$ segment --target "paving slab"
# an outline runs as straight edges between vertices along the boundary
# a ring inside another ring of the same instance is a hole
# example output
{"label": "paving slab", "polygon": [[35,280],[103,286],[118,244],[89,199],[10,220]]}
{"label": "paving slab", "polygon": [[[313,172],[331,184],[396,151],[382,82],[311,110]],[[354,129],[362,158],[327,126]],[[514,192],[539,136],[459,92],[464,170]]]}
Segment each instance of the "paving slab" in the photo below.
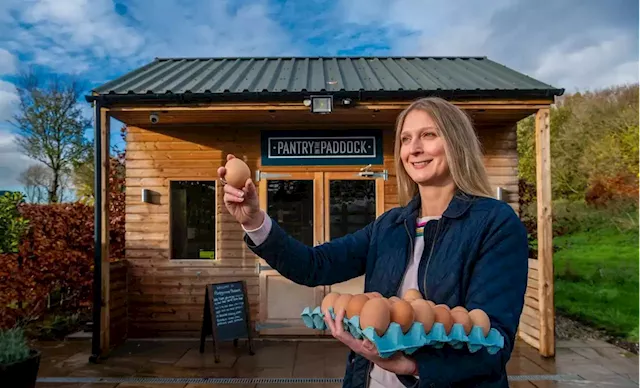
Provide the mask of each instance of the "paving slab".
{"label": "paving slab", "polygon": [[[192,388],[216,387],[253,388],[302,386],[308,388],[316,387],[329,388],[342,386],[334,379],[340,379],[344,373],[348,348],[337,341],[254,341],[255,355],[250,356],[245,345],[234,346],[230,343],[221,344],[219,351],[220,362],[216,364],[211,342],[207,343],[204,353],[199,353],[199,341],[128,341],[113,351],[109,357],[98,364],[89,363],[91,343],[86,340],[41,343],[43,355],[37,388],[86,388],[90,387],[113,388],[140,388],[150,386]],[[525,388],[572,387],[586,387],[605,386],[610,388],[638,386],[638,357],[617,347],[598,341],[567,341],[558,343],[556,357],[542,358],[535,349],[519,340],[507,366],[511,386]],[[318,382],[310,383],[299,379],[317,378]],[[106,383],[97,383],[101,378],[113,378]],[[46,378],[59,378],[54,384]],[[161,384],[152,381],[165,377]]]}

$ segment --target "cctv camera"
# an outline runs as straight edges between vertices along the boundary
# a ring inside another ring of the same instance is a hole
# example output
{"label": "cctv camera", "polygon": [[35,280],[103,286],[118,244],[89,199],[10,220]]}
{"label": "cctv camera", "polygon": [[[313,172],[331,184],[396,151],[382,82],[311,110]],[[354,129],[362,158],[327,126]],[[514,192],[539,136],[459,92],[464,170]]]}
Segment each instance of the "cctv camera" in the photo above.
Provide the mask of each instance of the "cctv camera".
{"label": "cctv camera", "polygon": [[152,124],[155,124],[159,122],[159,118],[158,114],[154,113],[152,113],[151,115],[150,113],[149,119]]}

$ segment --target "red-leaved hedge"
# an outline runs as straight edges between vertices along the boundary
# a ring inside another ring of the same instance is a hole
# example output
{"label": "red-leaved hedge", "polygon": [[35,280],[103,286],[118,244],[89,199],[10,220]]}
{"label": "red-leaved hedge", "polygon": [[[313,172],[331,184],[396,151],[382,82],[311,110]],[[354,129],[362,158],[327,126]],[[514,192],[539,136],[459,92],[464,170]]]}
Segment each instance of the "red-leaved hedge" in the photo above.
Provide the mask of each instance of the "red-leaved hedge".
{"label": "red-leaved hedge", "polygon": [[[63,203],[61,204],[22,204],[19,209],[21,216],[29,221],[29,228],[21,240],[18,253],[0,254],[0,327],[11,327],[18,321],[37,319],[46,310],[50,295],[56,295],[62,300],[65,311],[81,309],[91,306],[92,296],[94,248],[94,206],[80,203]],[[110,177],[110,258],[113,262],[124,257],[124,204],[125,200],[123,170],[117,168],[120,162],[112,159],[112,173]]]}

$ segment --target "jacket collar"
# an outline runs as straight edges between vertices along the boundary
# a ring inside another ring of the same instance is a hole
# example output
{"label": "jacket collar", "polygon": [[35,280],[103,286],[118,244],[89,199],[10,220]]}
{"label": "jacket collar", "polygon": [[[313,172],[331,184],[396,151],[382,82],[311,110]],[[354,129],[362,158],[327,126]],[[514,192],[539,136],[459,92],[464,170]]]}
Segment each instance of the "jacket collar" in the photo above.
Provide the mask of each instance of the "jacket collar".
{"label": "jacket collar", "polygon": [[[460,218],[470,207],[475,197],[465,193],[458,189],[457,189],[445,212],[443,213],[443,217],[450,218]],[[396,220],[396,223],[401,223],[410,218],[416,218],[419,213],[421,205],[421,199],[418,192],[412,199],[402,210],[399,214]]]}

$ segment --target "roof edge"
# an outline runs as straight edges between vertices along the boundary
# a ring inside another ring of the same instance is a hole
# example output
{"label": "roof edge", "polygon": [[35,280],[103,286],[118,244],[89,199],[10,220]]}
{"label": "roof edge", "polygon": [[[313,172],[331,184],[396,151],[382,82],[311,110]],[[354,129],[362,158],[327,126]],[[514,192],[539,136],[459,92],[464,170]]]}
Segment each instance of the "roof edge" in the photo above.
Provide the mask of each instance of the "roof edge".
{"label": "roof edge", "polygon": [[279,59],[283,60],[290,59],[373,59],[476,59],[481,60],[490,59],[486,56],[428,56],[430,55],[422,56],[388,56],[366,55],[354,55],[342,56],[338,55],[332,56],[297,56],[232,56],[210,57],[155,57],[153,61],[188,60],[221,60],[225,59],[229,60],[238,59],[250,59],[259,60],[264,59],[275,60]]}
{"label": "roof edge", "polygon": [[297,92],[281,93],[265,92],[257,93],[253,92],[216,94],[212,93],[189,93],[175,94],[171,93],[121,94],[112,94],[90,95],[84,96],[87,102],[99,101],[103,106],[126,103],[131,104],[171,104],[186,105],[196,103],[237,102],[300,102],[304,99],[314,95],[330,95],[337,99],[344,98],[350,98],[356,102],[364,102],[379,99],[402,101],[413,100],[423,97],[440,97],[445,99],[466,100],[495,100],[504,99],[525,101],[530,100],[548,100],[552,104],[556,97],[564,94],[564,89],[538,89],[522,90],[439,90],[405,91],[357,91]]}

